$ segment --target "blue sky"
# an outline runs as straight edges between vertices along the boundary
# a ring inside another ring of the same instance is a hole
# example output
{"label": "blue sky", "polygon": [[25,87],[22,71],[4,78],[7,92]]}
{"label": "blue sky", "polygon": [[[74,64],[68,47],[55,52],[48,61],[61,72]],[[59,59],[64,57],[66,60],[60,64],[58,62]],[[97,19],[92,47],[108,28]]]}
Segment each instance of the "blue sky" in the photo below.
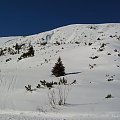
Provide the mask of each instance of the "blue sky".
{"label": "blue sky", "polygon": [[120,0],[0,0],[0,36],[7,36],[24,35],[28,35],[38,33],[56,28],[62,26],[71,24],[75,24],[96,23],[120,23]]}

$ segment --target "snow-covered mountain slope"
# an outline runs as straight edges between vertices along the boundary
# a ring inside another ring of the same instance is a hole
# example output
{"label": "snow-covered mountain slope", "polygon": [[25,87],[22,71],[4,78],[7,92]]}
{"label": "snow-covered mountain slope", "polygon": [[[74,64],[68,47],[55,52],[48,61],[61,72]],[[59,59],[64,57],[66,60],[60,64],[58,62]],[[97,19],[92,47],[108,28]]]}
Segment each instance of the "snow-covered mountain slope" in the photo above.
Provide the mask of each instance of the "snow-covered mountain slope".
{"label": "snow-covered mountain slope", "polygon": [[[1,68],[0,77],[0,109],[3,111],[9,110],[18,111],[37,111],[54,114],[59,111],[61,115],[58,115],[58,119],[60,116],[63,118],[71,115],[71,119],[75,118],[84,117],[80,119],[90,119],[88,118],[96,119],[95,115],[101,116],[101,118],[104,113],[103,119],[106,119],[106,115],[110,119],[120,118],[119,114],[120,110],[119,104],[120,102],[120,95],[119,91],[120,87],[120,23],[115,24],[97,24],[81,25],[79,24],[71,25],[59,28],[46,32],[34,35],[27,36],[9,37],[0,37],[0,70]],[[49,89],[38,89],[32,92],[26,91],[25,87],[29,84],[31,85],[33,89],[36,88],[37,84],[40,83],[40,80],[53,81],[59,81],[59,78],[51,75],[51,70],[60,55],[62,60],[65,67],[66,76],[64,76],[68,81],[69,83],[76,79],[77,83],[71,86],[69,94],[65,106],[60,106],[56,109],[51,109],[48,99],[48,93]],[[21,60],[18,60],[23,53],[27,52],[30,45],[32,45],[35,51],[35,55],[32,57],[28,57]],[[20,52],[18,55],[15,49],[16,42],[21,46]],[[104,98],[110,93],[113,97],[108,99]],[[100,118],[97,116],[97,120]],[[112,113],[112,116],[109,114]],[[2,55],[1,50],[3,53]]]}

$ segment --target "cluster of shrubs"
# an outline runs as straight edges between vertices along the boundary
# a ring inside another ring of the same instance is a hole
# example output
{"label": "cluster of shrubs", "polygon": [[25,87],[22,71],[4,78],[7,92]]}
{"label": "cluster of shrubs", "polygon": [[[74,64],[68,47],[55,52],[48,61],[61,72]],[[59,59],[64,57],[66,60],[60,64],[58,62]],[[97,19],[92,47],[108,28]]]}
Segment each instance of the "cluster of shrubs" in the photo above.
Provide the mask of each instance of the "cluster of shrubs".
{"label": "cluster of shrubs", "polygon": [[54,85],[69,85],[76,84],[76,80],[72,81],[74,82],[68,83],[67,78],[66,80],[63,76],[63,78],[59,78],[61,79],[57,82],[52,82],[54,81],[48,82],[45,80],[40,80],[40,83],[35,87],[37,88],[33,89],[32,90],[31,85],[25,86],[26,90],[31,92],[37,90],[35,89],[45,88],[49,88],[50,89],[54,87]]}
{"label": "cluster of shrubs", "polygon": [[5,49],[0,48],[0,56],[5,55],[7,53],[11,54],[9,55],[19,54],[20,53],[20,49],[22,49],[22,48],[25,44],[18,45],[20,44],[16,43],[17,44],[12,47],[14,48],[9,47],[3,48]]}
{"label": "cluster of shrubs", "polygon": [[13,46],[13,49],[14,47],[18,55],[20,52],[20,48],[21,50],[24,45],[25,47],[25,44],[24,43],[19,45],[17,42],[15,46]]}
{"label": "cluster of shrubs", "polygon": [[0,56],[4,55],[4,51],[1,47],[0,50]]}
{"label": "cluster of shrubs", "polygon": [[60,45],[60,42],[57,41],[53,44],[57,45]]}
{"label": "cluster of shrubs", "polygon": [[6,53],[10,53],[8,54],[12,55],[16,54],[16,51],[9,47],[7,48],[8,47],[4,48],[5,49],[0,48],[0,56],[5,55]]}
{"label": "cluster of shrubs", "polygon": [[120,54],[118,50],[116,49],[113,51],[118,53],[118,57],[120,57]]}
{"label": "cluster of shrubs", "polygon": [[8,61],[12,60],[12,58],[8,58],[7,60],[6,58],[6,62],[10,62]]}
{"label": "cluster of shrubs", "polygon": [[88,57],[92,59],[97,59],[98,57],[99,56],[95,56],[93,57]]}
{"label": "cluster of shrubs", "polygon": [[102,44],[98,50],[99,51],[103,51],[105,48],[106,44],[104,43],[102,43]]}
{"label": "cluster of shrubs", "polygon": [[97,30],[97,26],[90,26],[87,28],[95,30],[96,28]]}
{"label": "cluster of shrubs", "polygon": [[116,35],[110,35],[109,37],[113,38],[118,36]]}
{"label": "cluster of shrubs", "polygon": [[[57,85],[57,82],[53,82],[52,80],[52,82],[48,82],[45,80],[40,80],[40,83],[35,87],[38,88],[42,88],[46,87],[50,89],[54,86],[52,85]],[[29,91],[33,91],[33,88],[32,90],[31,85],[27,85],[29,86],[25,86],[26,90]],[[35,88],[34,90],[36,90]]]}
{"label": "cluster of shrubs", "polygon": [[48,43],[47,42],[44,42],[40,43],[40,45],[44,46]]}
{"label": "cluster of shrubs", "polygon": [[15,55],[16,53],[16,51],[9,47],[7,50],[10,55]]}
{"label": "cluster of shrubs", "polygon": [[49,89],[53,87],[53,85],[61,85],[62,84],[67,85],[67,80],[63,77],[64,78],[60,78],[59,82],[55,82],[51,81],[53,82],[48,82],[45,80],[42,81],[41,79],[40,82],[42,84],[38,84],[36,88],[41,88],[42,86],[45,87],[49,88]]}
{"label": "cluster of shrubs", "polygon": [[108,94],[105,98],[109,99],[107,98],[112,98],[114,97],[110,94]]}
{"label": "cluster of shrubs", "polygon": [[90,63],[89,65],[90,69],[95,68],[93,67],[97,65],[95,64],[91,65]]}
{"label": "cluster of shrubs", "polygon": [[34,51],[33,46],[30,46],[29,50],[28,48],[28,52],[22,54],[18,59],[19,60],[24,59],[22,58],[33,57],[34,55]]}
{"label": "cluster of shrubs", "polygon": [[111,75],[106,75],[107,78],[108,76],[107,81],[110,82],[108,81],[113,81],[114,80],[114,76],[116,75],[109,76]]}
{"label": "cluster of shrubs", "polygon": [[13,49],[9,47],[7,49],[7,47],[4,49],[0,48],[0,56],[5,55],[6,53],[10,53],[8,54],[12,55],[16,54],[16,51]]}

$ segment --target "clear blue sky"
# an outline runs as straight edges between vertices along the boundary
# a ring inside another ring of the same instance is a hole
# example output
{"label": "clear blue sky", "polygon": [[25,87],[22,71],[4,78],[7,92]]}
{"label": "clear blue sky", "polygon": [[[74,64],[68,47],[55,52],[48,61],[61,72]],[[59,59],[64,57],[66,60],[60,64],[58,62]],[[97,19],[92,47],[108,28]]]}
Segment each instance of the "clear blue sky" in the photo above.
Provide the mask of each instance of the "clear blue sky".
{"label": "clear blue sky", "polygon": [[38,33],[56,28],[62,26],[72,24],[93,23],[120,23],[120,0],[0,0],[0,36],[4,36],[23,35],[28,35]]}

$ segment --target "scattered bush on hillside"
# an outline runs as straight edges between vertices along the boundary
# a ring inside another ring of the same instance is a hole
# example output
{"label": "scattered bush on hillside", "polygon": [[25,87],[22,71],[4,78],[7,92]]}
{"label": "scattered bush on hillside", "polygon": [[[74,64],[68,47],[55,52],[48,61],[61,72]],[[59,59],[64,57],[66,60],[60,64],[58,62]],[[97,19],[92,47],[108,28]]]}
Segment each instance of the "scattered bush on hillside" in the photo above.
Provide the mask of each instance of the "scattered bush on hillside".
{"label": "scattered bush on hillside", "polygon": [[99,38],[97,38],[97,40],[102,40]]}
{"label": "scattered bush on hillside", "polygon": [[76,80],[75,80],[70,83],[68,83],[67,78],[66,80],[63,76],[63,78],[60,78],[58,82],[55,82],[51,81],[53,82],[48,82],[45,80],[40,80],[40,84],[38,84],[34,90],[33,88],[32,90],[31,85],[25,86],[25,89],[30,92],[35,91],[38,89],[48,88],[49,92],[48,90],[48,99],[49,103],[52,108],[56,108],[56,105],[63,105],[65,104],[69,93],[71,89],[70,90],[71,86],[72,85],[76,84]]}
{"label": "scattered bush on hillside", "polygon": [[52,80],[52,82],[48,82],[45,80],[41,81],[43,80],[40,80],[41,85],[44,87],[46,87],[50,89],[52,88],[54,84]]}
{"label": "scattered bush on hillside", "polygon": [[48,82],[45,80],[40,80],[40,83],[35,87],[38,88],[47,88],[51,89],[52,88],[56,85],[63,85],[61,84],[66,85],[70,84],[71,85],[76,84],[76,80],[72,81],[74,82],[68,83],[68,82],[63,76],[62,80],[60,77],[60,80],[58,82],[54,82],[52,81]]}
{"label": "scattered bush on hillside", "polygon": [[104,50],[106,45],[108,44],[106,43],[107,44],[103,43],[102,44],[98,50],[96,51],[103,51]]}
{"label": "scattered bush on hillside", "polygon": [[110,94],[109,94],[104,98],[112,98],[114,97]]}
{"label": "scattered bush on hillside", "polygon": [[24,58],[31,57],[35,56],[34,55],[34,51],[33,46],[30,46],[28,50],[28,52],[24,53],[20,56],[21,57],[17,59],[20,60]]}
{"label": "scattered bush on hillside", "polygon": [[15,47],[15,51],[16,49],[18,54],[19,54],[20,46],[19,47],[18,43],[16,43]]}
{"label": "scattered bush on hillside", "polygon": [[81,43],[77,41],[74,43],[79,44]]}
{"label": "scattered bush on hillside", "polygon": [[88,45],[90,46],[94,43],[90,43]]}
{"label": "scattered bush on hillside", "polygon": [[55,75],[57,77],[64,76],[65,74],[65,67],[64,67],[60,57],[59,57],[57,61],[57,63],[55,63],[55,65],[52,70],[52,75]]}
{"label": "scattered bush on hillside", "polygon": [[115,79],[112,78],[110,78],[106,81],[113,81]]}
{"label": "scattered bush on hillside", "polygon": [[25,47],[25,43],[21,44],[15,43],[17,44],[12,47],[15,48],[17,54],[19,54],[21,49],[23,48],[24,45]]}
{"label": "scattered bush on hillside", "polygon": [[44,42],[40,43],[40,45],[44,46],[48,43],[47,42]]}
{"label": "scattered bush on hillside", "polygon": [[120,67],[118,64],[117,67]]}
{"label": "scattered bush on hillside", "polygon": [[8,58],[7,60],[6,58],[6,62],[10,61],[11,59],[12,61],[12,58]]}
{"label": "scattered bush on hillside", "polygon": [[95,64],[91,65],[90,63],[89,65],[90,69],[95,68],[93,67],[97,65]]}
{"label": "scattered bush on hillside", "polygon": [[120,53],[118,55],[120,58]]}
{"label": "scattered bush on hillside", "polygon": [[118,52],[117,48],[116,50],[115,48],[114,52]]}
{"label": "scattered bush on hillside", "polygon": [[27,85],[29,86],[25,86],[26,90],[28,91],[32,91],[31,86],[32,85]]}
{"label": "scattered bush on hillside", "polygon": [[41,85],[39,84],[35,87],[37,88],[41,88]]}
{"label": "scattered bush on hillside", "polygon": [[103,44],[99,47],[102,48],[106,46],[106,44],[105,43],[101,43]]}
{"label": "scattered bush on hillside", "polygon": [[120,40],[120,36],[116,38],[118,39],[119,40]]}
{"label": "scattered bush on hillside", "polygon": [[11,48],[9,46],[7,50],[10,55],[12,55],[16,54],[16,51],[15,51]]}
{"label": "scattered bush on hillside", "polygon": [[113,38],[118,36],[116,35],[110,35],[109,37]]}
{"label": "scattered bush on hillside", "polygon": [[31,86],[32,85],[27,85],[29,86],[25,86],[25,89],[30,92],[35,91],[36,91],[36,89],[32,89]]}
{"label": "scattered bush on hillside", "polygon": [[4,52],[2,48],[0,48],[0,56],[4,55]]}
{"label": "scattered bush on hillside", "polygon": [[100,48],[96,51],[100,51],[100,52],[104,50],[104,48]]}
{"label": "scattered bush on hillside", "polygon": [[60,42],[57,41],[53,44],[57,45],[60,45]]}
{"label": "scattered bush on hillside", "polygon": [[95,46],[94,48],[91,48],[95,50],[96,50]]}
{"label": "scattered bush on hillside", "polygon": [[109,81],[109,82],[114,80],[115,75],[109,76],[111,75],[106,75],[107,78],[108,76],[107,81]]}
{"label": "scattered bush on hillside", "polygon": [[99,56],[95,56],[93,57],[88,57],[92,59],[97,59],[98,57]]}
{"label": "scattered bush on hillside", "polygon": [[111,53],[107,53],[107,55],[111,55]]}
{"label": "scattered bush on hillside", "polygon": [[7,53],[11,55],[17,54],[16,53],[16,51],[14,49],[9,47],[5,47],[4,49],[0,48],[0,56],[5,55]]}
{"label": "scattered bush on hillside", "polygon": [[113,38],[113,36],[111,34],[109,37]]}
{"label": "scattered bush on hillside", "polygon": [[87,28],[95,30],[97,29],[97,26],[90,26]]}
{"label": "scattered bush on hillside", "polygon": [[63,76],[62,80],[61,77],[58,84],[61,85],[62,84],[67,85],[67,81]]}
{"label": "scattered bush on hillside", "polygon": [[44,58],[46,64],[47,63],[48,63],[49,60],[45,59]]}

